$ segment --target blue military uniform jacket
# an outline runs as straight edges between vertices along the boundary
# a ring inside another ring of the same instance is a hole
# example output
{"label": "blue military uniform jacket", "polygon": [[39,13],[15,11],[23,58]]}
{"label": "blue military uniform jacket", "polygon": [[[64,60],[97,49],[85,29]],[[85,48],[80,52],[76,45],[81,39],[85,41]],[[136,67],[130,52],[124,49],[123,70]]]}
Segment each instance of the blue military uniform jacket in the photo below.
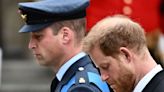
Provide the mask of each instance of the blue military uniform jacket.
{"label": "blue military uniform jacket", "polygon": [[110,92],[110,91],[108,87],[107,83],[102,81],[98,71],[97,70],[94,65],[93,65],[91,60],[89,56],[88,55],[84,56],[84,57],[80,59],[71,66],[64,75],[64,76],[60,82],[58,83],[56,83],[56,79],[53,80],[51,87],[51,92]]}

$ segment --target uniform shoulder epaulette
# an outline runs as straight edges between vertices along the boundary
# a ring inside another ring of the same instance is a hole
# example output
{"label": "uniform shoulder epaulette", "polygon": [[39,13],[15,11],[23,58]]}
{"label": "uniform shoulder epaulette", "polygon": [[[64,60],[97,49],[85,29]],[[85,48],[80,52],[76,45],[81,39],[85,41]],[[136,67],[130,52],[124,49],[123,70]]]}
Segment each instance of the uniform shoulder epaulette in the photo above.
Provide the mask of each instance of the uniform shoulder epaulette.
{"label": "uniform shoulder epaulette", "polygon": [[89,64],[90,65],[88,65],[84,67],[79,67],[78,70],[75,75],[67,84],[68,85],[63,86],[61,92],[78,92],[76,91],[80,92],[80,90],[84,90],[83,91],[85,90],[87,92],[110,92],[107,84],[101,80],[101,78],[97,71],[98,70],[92,70],[94,69],[89,67],[93,67],[93,66]]}

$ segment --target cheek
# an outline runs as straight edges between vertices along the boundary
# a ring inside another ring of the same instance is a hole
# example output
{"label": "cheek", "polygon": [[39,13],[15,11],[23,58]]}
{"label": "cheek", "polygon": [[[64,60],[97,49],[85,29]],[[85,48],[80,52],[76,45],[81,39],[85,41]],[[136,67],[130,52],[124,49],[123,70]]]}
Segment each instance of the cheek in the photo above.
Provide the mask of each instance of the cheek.
{"label": "cheek", "polygon": [[121,73],[121,68],[120,67],[115,65],[113,66],[111,65],[108,69],[109,82],[111,80],[115,80],[119,79],[120,76],[122,72]]}
{"label": "cheek", "polygon": [[54,50],[58,44],[58,43],[55,39],[51,38],[48,38],[44,40],[40,43],[41,48],[44,49],[44,50],[49,52]]}
{"label": "cheek", "polygon": [[49,58],[50,57],[54,54],[56,48],[57,49],[56,45],[55,47],[56,44],[50,40],[45,40],[41,42],[40,41],[39,49],[42,54],[45,58]]}

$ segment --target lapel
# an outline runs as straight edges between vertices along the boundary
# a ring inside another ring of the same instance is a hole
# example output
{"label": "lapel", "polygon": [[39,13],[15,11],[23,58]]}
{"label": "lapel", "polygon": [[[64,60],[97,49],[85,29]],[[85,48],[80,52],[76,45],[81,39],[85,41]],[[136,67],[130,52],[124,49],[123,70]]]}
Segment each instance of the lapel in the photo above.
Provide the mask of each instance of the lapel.
{"label": "lapel", "polygon": [[164,70],[161,71],[154,76],[153,78],[146,86],[143,90],[142,92],[156,92],[154,90],[163,79],[164,81]]}
{"label": "lapel", "polygon": [[59,82],[60,81],[56,78],[58,77],[55,77],[52,82],[51,85],[51,92],[55,92],[55,90]]}
{"label": "lapel", "polygon": [[80,67],[83,67],[92,62],[91,61],[91,60],[89,56],[87,55],[85,56],[84,57],[80,59],[72,65],[71,66],[66,72],[63,77],[61,81],[58,85],[55,92],[60,92],[61,89],[63,85],[67,84],[71,78],[75,75],[76,71],[78,71],[79,66]]}

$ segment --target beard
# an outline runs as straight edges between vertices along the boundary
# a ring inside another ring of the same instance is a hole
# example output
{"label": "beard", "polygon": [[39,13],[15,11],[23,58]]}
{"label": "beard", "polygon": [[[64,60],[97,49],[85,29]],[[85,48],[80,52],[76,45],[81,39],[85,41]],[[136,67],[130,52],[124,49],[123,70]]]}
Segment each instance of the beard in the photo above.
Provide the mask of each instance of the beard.
{"label": "beard", "polygon": [[[110,85],[114,92],[132,92],[134,88],[135,78],[134,79],[134,74],[132,72],[125,69],[123,70],[124,69],[120,70],[120,76],[112,81],[113,82],[112,85]],[[109,80],[106,82],[110,84],[110,81]]]}

